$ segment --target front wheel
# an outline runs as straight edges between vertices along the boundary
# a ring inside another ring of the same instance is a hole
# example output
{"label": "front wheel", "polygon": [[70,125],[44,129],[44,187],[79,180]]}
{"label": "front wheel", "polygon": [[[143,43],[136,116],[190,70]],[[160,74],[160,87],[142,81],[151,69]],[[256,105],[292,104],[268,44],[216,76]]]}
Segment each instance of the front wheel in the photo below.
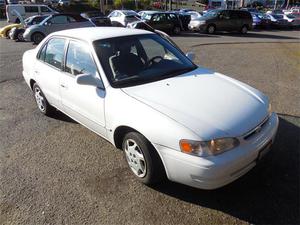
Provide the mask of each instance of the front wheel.
{"label": "front wheel", "polygon": [[173,29],[173,34],[178,35],[180,34],[181,30],[181,28],[177,26],[176,25]]}
{"label": "front wheel", "polygon": [[128,165],[131,170],[137,179],[141,182],[148,185],[156,183],[160,181],[165,178],[165,171],[161,160],[158,154],[154,148],[148,140],[144,136],[139,133],[135,132],[130,132],[125,135],[123,142],[122,147]]}

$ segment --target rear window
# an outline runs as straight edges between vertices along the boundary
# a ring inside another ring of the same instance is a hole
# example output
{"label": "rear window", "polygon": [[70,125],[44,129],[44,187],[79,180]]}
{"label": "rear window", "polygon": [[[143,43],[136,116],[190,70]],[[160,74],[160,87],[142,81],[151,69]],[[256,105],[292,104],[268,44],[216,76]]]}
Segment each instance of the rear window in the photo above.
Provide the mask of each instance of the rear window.
{"label": "rear window", "polygon": [[26,14],[27,13],[38,13],[38,7],[36,6],[24,6]]}

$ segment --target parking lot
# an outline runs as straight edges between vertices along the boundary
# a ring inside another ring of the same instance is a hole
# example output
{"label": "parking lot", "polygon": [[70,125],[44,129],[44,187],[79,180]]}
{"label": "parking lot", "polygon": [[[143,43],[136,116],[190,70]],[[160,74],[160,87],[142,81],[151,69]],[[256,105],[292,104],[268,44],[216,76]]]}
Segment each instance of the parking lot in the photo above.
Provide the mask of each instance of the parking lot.
{"label": "parking lot", "polygon": [[46,117],[39,113],[31,93],[22,77],[22,54],[28,49],[35,47],[32,43],[17,43],[10,40],[0,39],[0,191],[0,224],[249,224],[300,224],[300,196],[299,160],[300,144],[300,36],[298,30],[278,30],[274,31],[258,31],[250,32],[246,35],[224,33],[215,35],[188,33],[171,38],[186,52],[191,51],[196,53],[196,64],[210,68],[242,81],[262,91],[270,97],[273,111],[277,112],[280,118],[279,130],[272,150],[262,162],[245,176],[229,185],[217,190],[209,191],[200,190],[167,181],[152,187],[145,186],[136,181],[128,169],[122,153],[103,139],[59,112],[52,118]]}

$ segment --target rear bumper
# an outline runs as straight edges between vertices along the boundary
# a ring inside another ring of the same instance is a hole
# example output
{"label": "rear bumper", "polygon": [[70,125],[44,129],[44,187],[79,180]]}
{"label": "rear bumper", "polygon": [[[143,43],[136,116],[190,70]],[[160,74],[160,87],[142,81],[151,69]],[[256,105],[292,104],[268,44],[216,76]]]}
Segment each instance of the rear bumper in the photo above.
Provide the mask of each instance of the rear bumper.
{"label": "rear bumper", "polygon": [[159,145],[154,145],[160,154],[166,170],[167,175],[170,180],[198,188],[205,189],[215,189],[223,186],[237,179],[249,171],[256,165],[260,152],[267,146],[269,146],[269,143],[274,141],[277,132],[279,121],[277,115],[273,113],[262,131],[254,137],[234,149],[219,155],[204,158],[190,155]]}

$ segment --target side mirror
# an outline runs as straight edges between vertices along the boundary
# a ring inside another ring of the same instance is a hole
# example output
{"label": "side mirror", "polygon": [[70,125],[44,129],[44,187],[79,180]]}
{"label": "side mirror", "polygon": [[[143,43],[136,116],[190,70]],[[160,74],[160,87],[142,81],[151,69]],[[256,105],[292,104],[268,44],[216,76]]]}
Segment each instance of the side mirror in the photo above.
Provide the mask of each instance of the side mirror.
{"label": "side mirror", "polygon": [[88,85],[98,87],[96,88],[104,89],[104,87],[102,81],[99,79],[90,74],[80,74],[82,75],[77,75],[76,78],[76,83],[82,85]]}
{"label": "side mirror", "polygon": [[186,53],[186,57],[190,59],[192,61],[194,61],[195,57],[195,53],[191,52],[187,52],[189,53]]}

